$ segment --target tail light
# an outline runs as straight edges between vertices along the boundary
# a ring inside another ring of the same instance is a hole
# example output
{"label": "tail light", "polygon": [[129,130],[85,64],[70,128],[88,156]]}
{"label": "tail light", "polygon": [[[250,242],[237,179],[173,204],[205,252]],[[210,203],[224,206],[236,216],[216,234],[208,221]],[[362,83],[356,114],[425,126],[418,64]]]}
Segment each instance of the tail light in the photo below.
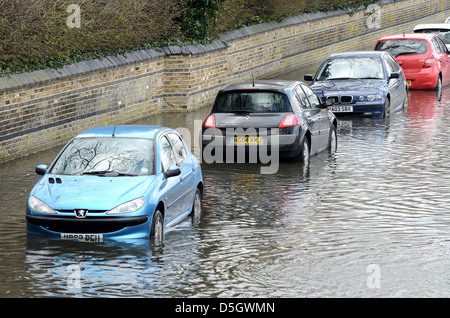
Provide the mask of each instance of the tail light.
{"label": "tail light", "polygon": [[214,115],[209,115],[205,120],[203,123],[203,127],[208,128],[216,128],[215,117]]}
{"label": "tail light", "polygon": [[293,114],[287,114],[282,120],[278,128],[284,128],[289,127],[296,126],[301,124],[301,120],[299,119],[297,115]]}
{"label": "tail light", "polygon": [[433,54],[431,52],[430,54],[425,61],[424,66],[423,64],[423,68],[429,68],[433,66],[434,66],[435,62],[435,58]]}

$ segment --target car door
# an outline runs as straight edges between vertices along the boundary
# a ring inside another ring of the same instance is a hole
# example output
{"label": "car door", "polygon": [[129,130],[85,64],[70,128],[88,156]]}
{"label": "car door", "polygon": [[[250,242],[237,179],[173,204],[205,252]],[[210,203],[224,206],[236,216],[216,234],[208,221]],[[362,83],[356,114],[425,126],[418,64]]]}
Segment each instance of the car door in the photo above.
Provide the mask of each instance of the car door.
{"label": "car door", "polygon": [[[399,107],[403,105],[404,100],[406,92],[406,85],[404,75],[402,77],[403,71],[395,59],[389,55],[385,55],[384,63],[387,70],[388,82],[388,90],[390,94],[391,98],[391,110],[394,110]],[[390,73],[396,72],[400,74],[400,78],[390,78]]]}
{"label": "car door", "polygon": [[301,85],[301,87],[307,97],[310,104],[311,123],[313,124],[314,130],[318,132],[317,137],[316,147],[311,146],[311,153],[318,152],[327,147],[329,139],[330,123],[328,117],[328,109],[323,107],[318,97],[311,88],[306,85]]}
{"label": "car door", "polygon": [[[164,177],[165,179],[161,187],[164,189],[162,189],[166,206],[165,217],[165,223],[166,225],[172,221],[181,213],[182,209],[182,204],[180,200],[182,196],[183,192],[183,185],[180,181],[181,175],[177,176],[169,177]],[[176,157],[171,144],[167,136],[162,136],[159,143],[161,160],[161,168],[163,173],[168,171],[169,167],[177,166],[177,162]]]}
{"label": "car door", "polygon": [[183,142],[177,134],[173,133],[169,133],[167,136],[172,146],[175,156],[177,164],[181,171],[181,173],[179,177],[179,181],[181,190],[181,195],[179,198],[180,209],[179,213],[183,213],[190,212],[192,206],[194,195],[194,191],[196,187],[195,182],[195,167],[193,162],[187,158],[187,151]]}
{"label": "car door", "polygon": [[443,86],[450,84],[450,69],[449,52],[444,42],[438,37],[434,37],[432,40],[433,44],[434,45],[438,55],[438,63],[439,63],[442,74],[442,82]]}

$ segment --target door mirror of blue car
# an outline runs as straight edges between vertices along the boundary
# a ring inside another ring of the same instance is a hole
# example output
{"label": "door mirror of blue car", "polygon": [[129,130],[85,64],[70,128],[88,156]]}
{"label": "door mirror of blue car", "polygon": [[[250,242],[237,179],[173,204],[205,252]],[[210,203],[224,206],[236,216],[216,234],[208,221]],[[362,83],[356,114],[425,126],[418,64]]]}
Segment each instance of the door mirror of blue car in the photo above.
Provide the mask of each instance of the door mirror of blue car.
{"label": "door mirror of blue car", "polygon": [[181,171],[179,167],[175,166],[171,166],[164,172],[164,176],[165,174],[166,178],[168,178],[182,174],[181,173]]}
{"label": "door mirror of blue car", "polygon": [[307,81],[313,81],[313,76],[309,74],[305,74],[304,76],[304,80]]}
{"label": "door mirror of blue car", "polygon": [[397,72],[392,72],[389,77],[391,79],[395,78],[399,78],[400,76],[401,75]]}
{"label": "door mirror of blue car", "polygon": [[36,166],[35,171],[38,175],[43,175],[47,172],[48,166],[43,164]]}

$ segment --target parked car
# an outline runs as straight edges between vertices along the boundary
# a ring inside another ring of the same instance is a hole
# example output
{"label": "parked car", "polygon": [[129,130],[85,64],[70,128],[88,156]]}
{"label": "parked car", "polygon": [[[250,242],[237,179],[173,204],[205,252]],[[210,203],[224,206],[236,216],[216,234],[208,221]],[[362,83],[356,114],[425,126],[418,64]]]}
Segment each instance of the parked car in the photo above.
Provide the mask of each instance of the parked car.
{"label": "parked car", "polygon": [[385,36],[378,40],[375,46],[375,50],[380,51],[386,51],[392,54],[404,71],[407,82],[410,89],[435,89],[440,93],[442,90],[442,86],[450,83],[450,65],[449,52],[446,46],[440,37],[435,34],[409,33],[411,34],[401,34]]}
{"label": "parked car", "polygon": [[434,23],[432,24],[420,24],[414,27],[413,33],[431,33],[439,35],[449,50],[450,50],[450,23]]}
{"label": "parked car", "polygon": [[267,80],[268,81],[245,82],[232,84],[222,89],[218,93],[209,116],[204,120],[202,132],[203,157],[210,155],[215,146],[225,150],[225,154],[234,153],[244,149],[246,154],[257,153],[264,147],[276,151],[280,158],[289,158],[299,161],[307,161],[311,155],[327,149],[335,150],[337,146],[337,136],[336,132],[337,122],[336,117],[327,107],[333,104],[332,100],[322,102],[314,92],[304,83],[299,81]]}
{"label": "parked car", "polygon": [[402,70],[392,56],[386,52],[364,51],[335,53],[326,58],[319,68],[314,77],[309,74],[304,75],[305,80],[312,81],[311,87],[321,98],[331,98],[335,100],[335,104],[330,108],[335,113],[342,115],[371,116],[387,116],[392,112],[401,109],[407,102],[407,89],[406,80]]}
{"label": "parked car", "polygon": [[30,193],[26,210],[27,230],[32,233],[55,235],[63,239],[72,239],[84,241],[101,241],[105,238],[140,238],[149,237],[157,243],[162,243],[164,228],[177,224],[190,214],[198,220],[201,212],[203,185],[201,166],[182,138],[175,130],[163,127],[141,126],[107,126],[86,130],[68,142],[50,166],[40,165],[36,167],[36,172],[42,176]]}

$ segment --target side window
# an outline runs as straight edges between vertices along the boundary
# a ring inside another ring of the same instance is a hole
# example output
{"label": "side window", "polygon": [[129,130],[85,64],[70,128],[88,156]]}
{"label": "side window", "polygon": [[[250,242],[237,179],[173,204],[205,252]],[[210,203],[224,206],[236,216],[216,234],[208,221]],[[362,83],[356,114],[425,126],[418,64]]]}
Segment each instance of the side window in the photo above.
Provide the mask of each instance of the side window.
{"label": "side window", "polygon": [[438,37],[434,37],[433,39],[432,37],[432,43],[437,51],[437,52],[442,53],[447,53],[447,52],[443,46],[441,45],[440,40]]}
{"label": "side window", "polygon": [[319,99],[317,95],[314,92],[314,91],[305,85],[302,85],[302,89],[303,89],[310,102],[312,108],[319,108],[321,104]]}
{"label": "side window", "polygon": [[167,135],[168,139],[169,139],[173,149],[177,163],[177,165],[181,167],[182,165],[185,161],[187,156],[187,152],[185,148],[183,143],[178,135],[171,133]]}
{"label": "side window", "polygon": [[294,94],[301,108],[305,109],[310,108],[310,105],[308,100],[307,97],[304,92],[300,87],[299,85],[294,88]]}
{"label": "side window", "polygon": [[166,137],[162,137],[161,140],[161,159],[162,167],[163,171],[165,171],[171,166],[175,166],[176,164],[176,159],[172,147],[170,143]]}
{"label": "side window", "polygon": [[445,44],[442,40],[441,38],[436,38],[437,41],[441,49],[440,52],[442,53],[446,53],[447,55],[448,51],[448,50]]}
{"label": "side window", "polygon": [[386,63],[387,69],[389,74],[393,72],[398,72],[399,70],[399,66],[397,62],[390,56],[386,56]]}

